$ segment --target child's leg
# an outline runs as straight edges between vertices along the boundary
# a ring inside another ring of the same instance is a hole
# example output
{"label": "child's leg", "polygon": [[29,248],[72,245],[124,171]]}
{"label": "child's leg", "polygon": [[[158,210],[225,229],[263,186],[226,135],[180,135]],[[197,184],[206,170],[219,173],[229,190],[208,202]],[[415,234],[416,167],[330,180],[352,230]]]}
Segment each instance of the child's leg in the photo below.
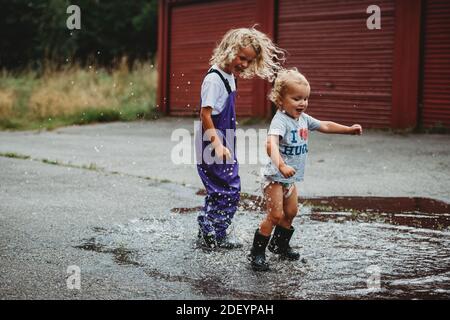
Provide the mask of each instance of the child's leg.
{"label": "child's leg", "polygon": [[295,186],[291,187],[294,188],[288,198],[285,198],[283,207],[284,213],[280,221],[276,227],[268,247],[269,251],[274,253],[279,254],[282,259],[297,260],[299,259],[300,255],[291,248],[289,244],[291,237],[294,232],[294,228],[292,226],[292,222],[297,213],[298,208],[297,191]]}
{"label": "child's leg", "polygon": [[265,236],[270,236],[274,227],[280,223],[284,216],[283,209],[283,189],[280,183],[273,182],[265,188],[264,193],[266,203],[267,213],[265,218],[260,225],[260,233]]}
{"label": "child's leg", "polygon": [[284,198],[283,205],[283,210],[284,214],[278,224],[279,225],[284,228],[289,229],[290,229],[293,220],[297,214],[298,210],[298,200],[297,189],[295,185],[295,183],[292,187],[293,189],[289,197],[288,198]]}
{"label": "child's leg", "polygon": [[267,215],[260,225],[259,229],[256,230],[253,241],[253,244],[248,257],[254,270],[259,271],[265,271],[269,269],[269,265],[266,261],[265,251],[270,239],[273,228],[279,223],[283,215],[283,189],[280,183],[270,182],[264,189],[264,194],[267,211]]}

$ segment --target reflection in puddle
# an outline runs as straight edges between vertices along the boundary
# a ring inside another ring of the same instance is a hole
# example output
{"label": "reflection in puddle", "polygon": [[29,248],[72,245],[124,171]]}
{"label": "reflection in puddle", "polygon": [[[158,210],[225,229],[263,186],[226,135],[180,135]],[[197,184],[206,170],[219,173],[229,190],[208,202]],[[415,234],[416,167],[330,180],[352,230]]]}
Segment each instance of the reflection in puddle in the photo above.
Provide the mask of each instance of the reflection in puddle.
{"label": "reflection in puddle", "polygon": [[[96,228],[94,237],[77,246],[82,249],[112,254],[118,264],[139,266],[147,276],[174,283],[188,284],[193,293],[184,293],[179,297],[185,299],[198,297],[232,299],[364,299],[433,298],[450,299],[450,212],[448,204],[428,199],[414,198],[382,198],[332,197],[316,199],[301,199],[302,206],[299,215],[294,221],[295,232],[292,245],[308,263],[282,261],[268,252],[271,271],[266,273],[255,273],[251,269],[246,258],[255,228],[260,223],[263,204],[260,198],[242,194],[240,208],[229,231],[244,244],[244,248],[230,251],[214,251],[206,253],[195,246],[197,231],[196,215],[202,207],[175,208],[169,213],[156,214],[150,211],[148,216],[108,230]],[[374,276],[372,270],[377,270],[379,285],[376,289],[367,285]]]}

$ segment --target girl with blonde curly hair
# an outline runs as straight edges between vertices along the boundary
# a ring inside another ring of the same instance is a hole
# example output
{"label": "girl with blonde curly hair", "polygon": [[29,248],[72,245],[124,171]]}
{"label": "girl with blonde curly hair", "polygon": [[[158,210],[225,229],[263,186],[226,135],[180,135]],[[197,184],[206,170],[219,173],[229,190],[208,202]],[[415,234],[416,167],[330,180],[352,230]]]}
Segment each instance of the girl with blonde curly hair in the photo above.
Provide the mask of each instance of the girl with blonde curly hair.
{"label": "girl with blonde curly hair", "polygon": [[284,61],[284,51],[280,49],[272,42],[268,36],[252,27],[229,30],[214,50],[210,61],[211,67],[204,78],[201,89],[201,109],[200,114],[201,124],[197,136],[197,170],[207,192],[204,208],[198,217],[199,229],[198,237],[203,248],[221,248],[230,249],[242,246],[238,243],[228,240],[226,232],[236,211],[240,196],[240,178],[238,174],[239,167],[235,151],[235,139],[236,119],[235,108],[236,86],[236,76],[246,79],[257,77],[272,81]]}
{"label": "girl with blonde curly hair", "polygon": [[[273,253],[277,254],[283,259],[298,260],[300,255],[292,249],[289,243],[294,231],[292,224],[294,218],[297,214],[298,206],[298,197],[295,183],[303,181],[306,159],[308,151],[308,141],[309,131],[316,130],[323,133],[362,134],[362,127],[356,123],[350,127],[329,121],[320,121],[306,114],[311,89],[308,80],[295,68],[287,70],[281,70],[275,81],[269,98],[279,109],[271,121],[266,146],[267,153],[271,160],[263,169],[264,180],[263,185],[267,214],[256,231],[250,253],[248,257],[254,270],[259,271],[264,271],[269,269],[265,254],[266,246]],[[271,235],[274,228],[275,229],[271,239]]]}

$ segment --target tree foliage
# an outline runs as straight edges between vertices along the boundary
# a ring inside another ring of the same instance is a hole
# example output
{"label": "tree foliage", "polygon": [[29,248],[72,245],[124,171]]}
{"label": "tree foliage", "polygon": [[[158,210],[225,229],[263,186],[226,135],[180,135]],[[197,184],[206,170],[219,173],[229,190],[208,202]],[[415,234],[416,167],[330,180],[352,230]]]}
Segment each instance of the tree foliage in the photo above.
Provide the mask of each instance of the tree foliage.
{"label": "tree foliage", "polygon": [[[41,66],[44,61],[49,60],[56,65],[60,65],[68,61],[82,64],[91,63],[93,59],[99,64],[108,65],[124,56],[130,61],[152,58],[156,50],[157,26],[157,0],[135,0],[131,1],[115,0],[79,0],[75,2],[67,0],[50,0],[44,1],[28,0],[0,0],[0,67],[10,69],[22,68],[30,66],[37,67]],[[70,15],[66,12],[67,8],[71,4],[80,6],[81,12],[81,30],[69,30],[65,24]]]}

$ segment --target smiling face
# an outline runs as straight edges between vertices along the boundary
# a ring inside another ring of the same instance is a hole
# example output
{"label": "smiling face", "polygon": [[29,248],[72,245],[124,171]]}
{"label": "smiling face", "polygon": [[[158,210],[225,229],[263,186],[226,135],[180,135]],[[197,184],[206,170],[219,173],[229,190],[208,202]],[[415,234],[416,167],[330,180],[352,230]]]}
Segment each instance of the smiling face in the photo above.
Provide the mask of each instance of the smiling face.
{"label": "smiling face", "polygon": [[291,81],[287,87],[285,92],[281,98],[280,105],[282,110],[286,112],[290,116],[296,119],[298,119],[302,113],[307,109],[310,92],[310,87],[308,84]]}
{"label": "smiling face", "polygon": [[238,52],[236,56],[231,62],[230,64],[226,65],[224,71],[228,73],[233,73],[238,76],[239,74],[249,67],[256,57],[256,53],[252,46],[248,46],[250,47],[241,48]]}

